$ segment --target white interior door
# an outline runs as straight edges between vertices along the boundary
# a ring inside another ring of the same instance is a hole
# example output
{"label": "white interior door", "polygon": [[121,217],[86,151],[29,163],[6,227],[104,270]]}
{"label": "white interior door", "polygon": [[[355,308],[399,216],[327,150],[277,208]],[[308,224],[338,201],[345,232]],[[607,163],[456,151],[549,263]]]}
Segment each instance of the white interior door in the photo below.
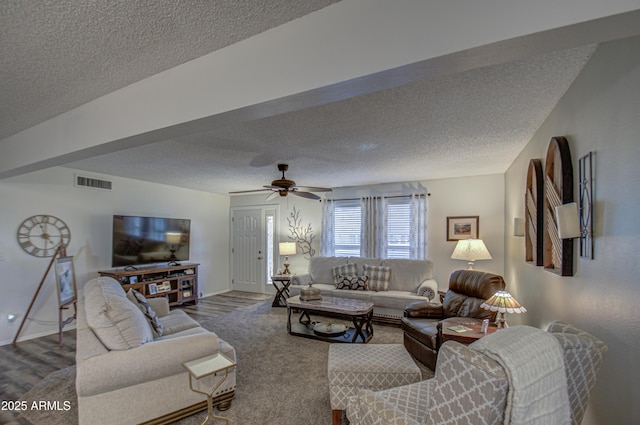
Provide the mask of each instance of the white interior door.
{"label": "white interior door", "polygon": [[232,289],[242,291],[263,293],[266,280],[265,253],[265,246],[262,208],[254,209],[233,209],[232,214],[232,250],[231,254],[232,268]]}

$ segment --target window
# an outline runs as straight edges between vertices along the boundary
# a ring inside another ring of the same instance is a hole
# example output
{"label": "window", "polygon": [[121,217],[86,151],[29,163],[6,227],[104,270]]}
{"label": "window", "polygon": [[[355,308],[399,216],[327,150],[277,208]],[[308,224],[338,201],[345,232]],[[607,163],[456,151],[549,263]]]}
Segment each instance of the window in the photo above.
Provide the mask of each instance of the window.
{"label": "window", "polygon": [[406,198],[395,198],[387,200],[386,241],[386,246],[387,258],[401,258],[410,259],[411,222],[410,199]]}
{"label": "window", "polygon": [[274,274],[275,254],[275,217],[274,213],[267,212],[265,218],[265,225],[266,247],[266,253],[265,257],[267,283],[272,284],[271,278]]}
{"label": "window", "polygon": [[328,201],[323,210],[323,234],[321,240],[321,252],[327,256],[356,256],[389,258],[422,259],[426,258],[426,198],[422,195],[383,198],[381,197],[358,200],[342,200]]}
{"label": "window", "polygon": [[335,201],[334,210],[334,226],[335,256],[360,256],[361,232],[361,223],[362,211],[359,201]]}

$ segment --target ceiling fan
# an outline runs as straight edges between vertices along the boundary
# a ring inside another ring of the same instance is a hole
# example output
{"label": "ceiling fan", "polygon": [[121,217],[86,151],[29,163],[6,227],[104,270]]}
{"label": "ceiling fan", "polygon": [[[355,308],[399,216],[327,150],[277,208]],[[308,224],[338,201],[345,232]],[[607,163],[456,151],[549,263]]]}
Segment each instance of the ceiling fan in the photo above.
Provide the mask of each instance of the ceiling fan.
{"label": "ceiling fan", "polygon": [[249,193],[265,191],[273,191],[265,200],[270,200],[279,195],[283,197],[287,196],[290,193],[297,196],[315,200],[320,200],[321,198],[317,195],[310,192],[329,192],[333,190],[329,188],[302,186],[297,186],[294,181],[285,178],[285,173],[288,169],[288,164],[278,164],[277,166],[279,171],[282,172],[282,177],[272,181],[270,185],[266,185],[261,189],[242,191],[228,192],[232,194]]}

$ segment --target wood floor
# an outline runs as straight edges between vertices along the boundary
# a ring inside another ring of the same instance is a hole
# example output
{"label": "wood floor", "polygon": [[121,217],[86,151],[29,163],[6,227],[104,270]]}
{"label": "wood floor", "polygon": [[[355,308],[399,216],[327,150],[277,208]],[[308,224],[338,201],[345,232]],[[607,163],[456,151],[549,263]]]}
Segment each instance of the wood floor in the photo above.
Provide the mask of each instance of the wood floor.
{"label": "wood floor", "polygon": [[[5,401],[17,400],[50,373],[75,364],[76,330],[64,331],[63,346],[59,347],[57,334],[19,342],[15,345],[0,346],[0,400]],[[274,296],[236,291],[232,291],[200,299],[198,305],[179,307],[196,320],[200,321],[221,315],[232,311],[238,308],[254,304],[273,297]],[[0,410],[0,424],[26,424],[26,422],[19,421],[9,412]]]}

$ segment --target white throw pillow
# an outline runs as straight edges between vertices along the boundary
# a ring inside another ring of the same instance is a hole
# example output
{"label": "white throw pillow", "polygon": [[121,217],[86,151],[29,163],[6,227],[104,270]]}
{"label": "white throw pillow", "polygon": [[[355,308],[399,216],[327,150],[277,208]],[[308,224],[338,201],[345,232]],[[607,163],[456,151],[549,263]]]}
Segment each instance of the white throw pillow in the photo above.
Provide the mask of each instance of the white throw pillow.
{"label": "white throw pillow", "polygon": [[368,286],[370,290],[377,291],[387,291],[389,288],[389,283],[391,279],[391,268],[383,266],[373,266],[365,264],[364,268],[364,272],[369,278]]}
{"label": "white throw pillow", "polygon": [[84,287],[84,306],[88,325],[108,350],[125,350],[137,347],[154,340],[151,329],[139,308],[127,299],[125,291],[117,281],[111,278],[97,278],[86,283]]}

